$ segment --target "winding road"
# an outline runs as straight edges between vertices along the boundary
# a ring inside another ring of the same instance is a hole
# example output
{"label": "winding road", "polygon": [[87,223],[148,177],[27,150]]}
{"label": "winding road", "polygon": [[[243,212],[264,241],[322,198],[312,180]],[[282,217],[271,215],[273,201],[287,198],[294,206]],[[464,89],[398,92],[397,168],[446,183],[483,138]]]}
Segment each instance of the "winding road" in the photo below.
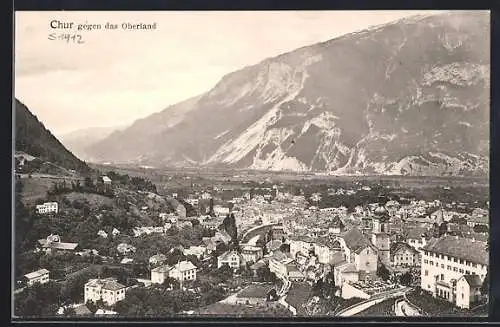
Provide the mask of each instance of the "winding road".
{"label": "winding road", "polygon": [[400,289],[394,290],[376,295],[370,299],[360,302],[341,311],[336,314],[336,316],[347,317],[352,316],[365,310],[374,305],[384,301],[391,298],[403,296],[410,288],[402,288]]}

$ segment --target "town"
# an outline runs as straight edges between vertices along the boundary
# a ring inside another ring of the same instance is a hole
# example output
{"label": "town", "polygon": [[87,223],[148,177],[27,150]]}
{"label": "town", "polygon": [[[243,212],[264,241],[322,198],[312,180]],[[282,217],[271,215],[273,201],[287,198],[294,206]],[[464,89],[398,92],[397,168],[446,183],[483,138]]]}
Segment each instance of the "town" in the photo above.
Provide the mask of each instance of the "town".
{"label": "town", "polygon": [[[55,179],[19,174],[16,179],[16,214],[15,315],[21,317],[127,317],[218,316],[254,317],[333,316],[470,316],[486,314],[488,299],[489,216],[488,187],[471,180],[454,183],[445,178],[432,181],[393,182],[380,179],[346,178],[341,180],[309,179],[292,180],[275,178],[245,179],[240,176],[225,176],[221,178],[199,177],[180,174],[162,177],[160,182],[109,170],[84,179]],[[46,195],[32,196],[34,185],[46,184]]]}

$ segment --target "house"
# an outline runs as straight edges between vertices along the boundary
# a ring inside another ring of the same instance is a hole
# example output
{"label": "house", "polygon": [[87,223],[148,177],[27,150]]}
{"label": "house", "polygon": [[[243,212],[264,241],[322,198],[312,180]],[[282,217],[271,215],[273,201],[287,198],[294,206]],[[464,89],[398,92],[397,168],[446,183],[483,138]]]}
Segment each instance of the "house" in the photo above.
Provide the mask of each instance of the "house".
{"label": "house", "polygon": [[255,263],[263,257],[263,249],[260,247],[250,245],[246,244],[242,244],[241,247],[241,254],[245,262],[251,262]]}
{"label": "house", "polygon": [[120,234],[120,231],[118,229],[114,228],[113,227],[112,233],[113,237],[114,237]]}
{"label": "house", "polygon": [[173,266],[169,273],[169,276],[179,281],[192,280],[196,280],[197,276],[196,277],[197,268],[192,262],[188,261],[181,261]]}
{"label": "house", "polygon": [[306,278],[306,276],[300,271],[295,263],[291,262],[286,265],[286,269],[288,273],[288,276],[287,276],[290,281],[299,282],[301,282],[305,280]]}
{"label": "house", "polygon": [[207,253],[210,254],[214,251],[216,250],[217,244],[218,242],[215,240],[209,237],[204,237],[203,236],[202,241],[207,250]]}
{"label": "house", "polygon": [[282,245],[282,241],[280,240],[272,240],[267,243],[266,244],[265,246],[268,252],[268,253],[272,253],[275,251],[279,250],[281,245]]}
{"label": "house", "polygon": [[96,302],[102,299],[105,304],[109,305],[113,305],[117,302],[125,299],[125,293],[126,287],[115,280],[117,279],[109,278],[104,279],[90,279],[84,286],[84,302],[86,303],[89,301]]}
{"label": "house", "polygon": [[414,248],[408,244],[403,242],[396,242],[391,245],[390,254],[390,260],[392,267],[398,268],[399,267],[414,267],[420,265],[420,253]]}
{"label": "house", "polygon": [[355,264],[344,261],[335,266],[334,267],[334,275],[335,285],[339,286],[340,287],[342,286],[344,282],[355,282],[359,281],[359,275],[358,270]]}
{"label": "house", "polygon": [[98,309],[95,313],[94,315],[97,317],[110,317],[118,315],[118,312],[110,310],[102,309]]}
{"label": "house", "polygon": [[230,211],[229,207],[224,207],[219,205],[215,205],[213,208],[213,210],[216,216],[219,217],[224,217],[230,213]]}
{"label": "house", "polygon": [[131,258],[123,258],[120,263],[121,264],[130,264],[134,262],[135,261]]}
{"label": "house", "polygon": [[213,230],[217,230],[222,223],[223,221],[223,219],[216,217],[204,216],[206,217],[201,218],[200,221],[200,225],[204,227],[205,228]]}
{"label": "house", "polygon": [[124,255],[132,253],[134,253],[136,250],[137,249],[133,246],[129,244],[125,243],[121,243],[117,246],[117,250],[120,254]]}
{"label": "house", "polygon": [[482,215],[476,214],[478,215],[472,215],[468,218],[467,223],[468,226],[473,227],[477,226],[478,225],[483,225],[487,227],[489,226],[489,216],[487,215]]}
{"label": "house", "polygon": [[57,213],[58,213],[58,203],[56,202],[47,202],[40,205],[36,205],[36,211],[38,214]]}
{"label": "house", "polygon": [[377,250],[366,237],[363,233],[356,228],[353,228],[339,237],[337,239],[339,246],[343,250],[345,258],[348,263],[354,263],[356,267],[357,271],[361,273],[360,280],[375,279],[377,268],[378,257]]}
{"label": "house", "polygon": [[461,302],[461,290],[457,289],[458,281],[463,275],[477,275],[481,283],[484,279],[488,271],[489,259],[489,253],[487,249],[487,243],[467,238],[456,236],[447,235],[439,238],[430,240],[428,244],[422,248],[423,253],[421,261],[421,288],[430,292],[433,296],[442,298],[456,305],[465,305]]}
{"label": "house", "polygon": [[461,308],[470,309],[471,304],[478,303],[481,297],[481,290],[482,282],[478,275],[462,275],[458,280],[456,284],[457,296],[456,301],[456,305]]}
{"label": "house", "polygon": [[275,273],[276,276],[281,279],[287,279],[289,275],[289,271],[290,267],[289,264],[293,263],[295,266],[294,260],[289,254],[279,251],[275,251],[271,257],[269,257],[269,268],[271,272]]}
{"label": "house", "polygon": [[48,282],[49,280],[49,271],[46,269],[41,269],[24,275],[25,280],[26,278],[26,283],[28,286],[32,286],[36,283],[43,284]]}
{"label": "house", "polygon": [[188,248],[183,250],[183,253],[185,256],[192,255],[196,256],[199,259],[201,259],[207,251],[207,248],[204,246],[191,246]]}
{"label": "house", "polygon": [[172,266],[162,265],[157,267],[151,270],[151,282],[153,283],[162,284],[168,277],[173,278],[181,282],[189,280],[196,280],[197,276],[196,277],[197,268],[194,264],[189,261],[182,261]]}
{"label": "house", "polygon": [[106,238],[108,237],[108,234],[103,230],[99,230],[97,234],[97,235],[101,237]]}
{"label": "house", "polygon": [[231,240],[232,239],[230,235],[224,230],[218,230],[213,238],[215,241],[219,241],[225,243],[223,244],[228,244]]}
{"label": "house", "polygon": [[112,180],[107,176],[102,176],[102,178],[101,178],[104,185],[110,185],[112,184]]}
{"label": "house", "polygon": [[201,199],[206,200],[210,199],[212,198],[211,194],[207,192],[203,192],[201,195]]}
{"label": "house", "polygon": [[334,217],[334,219],[328,223],[328,233],[333,234],[339,234],[345,231],[345,226],[341,219],[338,217]]}
{"label": "house", "polygon": [[408,244],[418,250],[419,250],[427,244],[427,240],[426,236],[429,232],[430,231],[426,228],[418,227],[415,227],[411,228],[405,228],[402,234],[403,238],[404,239],[405,239]]}
{"label": "house", "polygon": [[158,254],[151,256],[149,259],[149,263],[150,267],[155,267],[159,265],[162,265],[167,259],[167,257],[163,254]]}
{"label": "house", "polygon": [[74,251],[78,249],[78,243],[69,243],[61,242],[60,239],[59,235],[50,234],[46,239],[42,239],[38,240],[38,243],[43,251],[46,253],[50,253],[58,251]]}
{"label": "house", "polygon": [[270,232],[272,241],[273,240],[279,240],[281,241],[284,236],[285,235],[283,226],[281,225],[274,225],[273,227],[272,225]]}
{"label": "house", "polygon": [[241,267],[244,263],[243,258],[239,253],[233,250],[234,251],[228,251],[220,255],[217,259],[217,267],[220,268],[225,264],[227,264],[231,269],[236,270]]}

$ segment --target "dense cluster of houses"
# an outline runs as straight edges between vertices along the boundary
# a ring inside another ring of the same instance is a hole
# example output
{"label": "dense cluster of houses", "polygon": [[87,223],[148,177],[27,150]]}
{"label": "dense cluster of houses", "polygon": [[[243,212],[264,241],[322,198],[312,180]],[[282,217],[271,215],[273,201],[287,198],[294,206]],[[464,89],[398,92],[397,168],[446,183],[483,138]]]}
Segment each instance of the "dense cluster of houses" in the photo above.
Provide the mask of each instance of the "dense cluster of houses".
{"label": "dense cluster of houses", "polygon": [[[267,233],[240,244],[238,249],[232,249],[217,256],[217,267],[228,266],[235,271],[248,266],[256,273],[260,268],[265,267],[286,283],[307,281],[312,284],[331,273],[342,297],[368,297],[375,292],[390,288],[380,280],[376,273],[382,264],[392,274],[410,271],[419,273],[421,288],[462,308],[469,308],[482,297],[481,288],[488,269],[487,233],[474,232],[474,228],[479,225],[488,226],[489,215],[487,210],[476,208],[470,214],[465,214],[461,203],[444,204],[437,201],[411,201],[403,206],[393,200],[383,203],[374,203],[364,207],[358,206],[350,214],[346,207],[330,208],[311,207],[304,196],[279,192],[278,188],[273,188],[274,194],[249,196],[248,192],[231,200],[229,206],[211,203],[211,207],[199,217],[186,217],[186,209],[180,203],[175,213],[159,213],[163,226],[143,226],[134,229],[134,236],[153,233],[164,233],[174,225],[182,226],[197,218],[201,226],[215,231],[214,237],[204,237],[201,245],[181,249],[185,256],[193,255],[202,260],[214,252],[219,244],[230,244],[231,238],[221,225],[228,214],[234,214],[240,233],[259,226],[272,225]],[[190,260],[184,260],[172,265],[165,264],[167,257],[163,254],[157,254],[149,259],[152,283],[161,284],[169,277],[181,282],[197,279],[197,268]],[[111,305],[124,299],[126,287],[111,279],[92,279],[85,286],[85,300],[101,300]],[[38,250],[46,251],[63,250],[76,251],[78,243],[62,243],[58,235],[50,235],[45,239],[39,240]],[[26,275],[29,284],[48,282],[48,272],[43,269]],[[195,207],[202,201],[212,199],[211,193],[202,192],[185,200]],[[46,203],[36,207],[38,213],[58,212],[57,203]],[[117,251],[125,256],[136,251],[133,246],[123,243],[117,246]],[[357,191],[337,189],[331,191],[338,195]],[[318,203],[321,199],[321,194],[312,194],[310,200]],[[109,234],[101,230],[97,235],[106,238]],[[103,183],[110,184],[111,180],[103,176]],[[120,235],[118,230],[112,230],[112,236]]]}

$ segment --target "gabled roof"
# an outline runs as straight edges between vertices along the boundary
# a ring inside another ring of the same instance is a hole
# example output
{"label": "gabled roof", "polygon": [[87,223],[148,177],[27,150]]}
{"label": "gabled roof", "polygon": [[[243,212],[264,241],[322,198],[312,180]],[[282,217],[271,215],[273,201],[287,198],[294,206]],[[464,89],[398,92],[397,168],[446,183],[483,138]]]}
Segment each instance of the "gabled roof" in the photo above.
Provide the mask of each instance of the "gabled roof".
{"label": "gabled roof", "polygon": [[371,244],[364,234],[363,234],[356,228],[352,228],[352,229],[343,234],[342,237],[343,238],[345,242],[347,247],[352,251],[357,253],[357,252],[361,251],[367,247],[367,246],[371,246]]}
{"label": "gabled roof", "polygon": [[335,252],[332,256],[330,262],[330,264],[335,265],[337,265],[345,261],[344,256],[342,252]]}
{"label": "gabled roof", "polygon": [[114,291],[126,288],[125,286],[117,282],[116,280],[111,278],[106,278],[108,279],[92,279],[85,285],[91,287],[95,287],[100,286],[102,289]]}
{"label": "gabled roof", "polygon": [[29,273],[23,276],[29,279],[31,279],[39,277],[45,274],[49,273],[50,272],[46,269],[39,269],[39,270]]}
{"label": "gabled roof", "polygon": [[432,239],[427,245],[423,247],[423,250],[450,256],[476,263],[488,265],[489,261],[489,254],[486,248],[487,244],[486,242],[478,241],[472,239],[456,236],[444,236],[438,239]]}
{"label": "gabled roof", "polygon": [[266,244],[266,248],[267,248],[272,251],[276,250],[277,249],[282,245],[282,242],[279,240],[271,240]]}
{"label": "gabled roof", "polygon": [[403,236],[407,239],[416,239],[420,240],[422,237],[422,235],[427,235],[429,231],[428,230],[427,228],[419,227],[413,227],[411,228],[403,228],[403,232],[402,230]]}
{"label": "gabled roof", "polygon": [[171,269],[172,268],[166,265],[162,265],[157,267],[156,267],[151,270],[151,272],[160,273],[168,273]]}
{"label": "gabled roof", "polygon": [[343,265],[338,267],[341,272],[346,273],[354,273],[358,272],[354,263],[347,263]]}
{"label": "gabled roof", "polygon": [[235,251],[233,250],[230,251],[227,251],[219,256],[218,259],[220,261],[227,261],[229,257],[229,256],[233,256],[235,255],[239,257],[241,256]]}
{"label": "gabled roof", "polygon": [[410,251],[415,254],[419,252],[418,251],[408,244],[404,242],[396,242],[391,245],[390,250],[391,255],[392,255],[398,252],[398,251],[406,249]]}
{"label": "gabled roof", "polygon": [[181,272],[190,270],[197,269],[197,268],[192,262],[185,260],[187,261],[182,261],[174,265],[172,268],[181,271]]}
{"label": "gabled roof", "polygon": [[275,251],[271,257],[272,259],[277,261],[280,262],[284,262],[289,260],[293,260],[293,258],[288,255],[288,254],[281,251]]}
{"label": "gabled roof", "polygon": [[468,284],[472,287],[477,287],[482,285],[482,283],[478,275],[472,275],[468,274],[470,275],[464,275],[462,276]]}
{"label": "gabled roof", "polygon": [[73,250],[77,248],[78,244],[79,243],[74,243],[54,242],[47,242],[47,240],[45,239],[39,239],[38,242],[42,247],[47,248],[57,249],[66,250]]}
{"label": "gabled roof", "polygon": [[167,259],[166,255],[162,254],[158,254],[154,255],[149,258],[149,262],[151,263],[152,262],[165,261]]}
{"label": "gabled roof", "polygon": [[87,315],[92,314],[92,313],[84,303],[83,305],[81,305],[73,307],[74,310],[76,315]]}

